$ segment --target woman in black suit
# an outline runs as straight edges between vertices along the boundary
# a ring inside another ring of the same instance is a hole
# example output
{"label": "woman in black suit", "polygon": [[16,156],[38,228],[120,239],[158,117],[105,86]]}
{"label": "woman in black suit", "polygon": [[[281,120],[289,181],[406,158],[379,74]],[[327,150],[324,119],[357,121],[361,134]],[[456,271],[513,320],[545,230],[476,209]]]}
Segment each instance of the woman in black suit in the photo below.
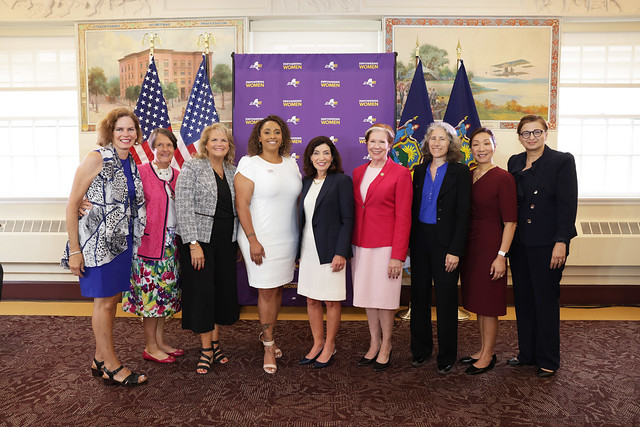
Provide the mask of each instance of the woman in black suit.
{"label": "woman in black suit", "polygon": [[518,209],[517,226],[510,253],[518,331],[519,354],[508,361],[510,366],[538,365],[537,376],[542,378],[551,377],[559,367],[559,302],[560,282],[569,250],[570,239],[577,235],[575,226],[578,193],[575,161],[571,154],[556,151],[546,145],[548,127],[542,116],[528,115],[522,118],[517,128],[518,137],[526,152],[512,156],[508,162],[508,171],[514,175],[517,187]]}
{"label": "woman in black suit", "polygon": [[[312,139],[306,148],[303,159],[303,165],[305,176],[298,206],[299,239],[298,254],[300,261],[299,266],[298,293],[307,297],[307,311],[314,342],[312,348],[298,363],[302,365],[312,364],[317,369],[329,366],[335,353],[335,339],[339,328],[341,313],[341,301],[346,298],[346,287],[345,270],[346,260],[350,255],[350,248],[354,208],[352,179],[343,173],[340,156],[335,146],[330,139],[322,135]],[[324,337],[322,300],[327,308],[327,320],[326,341]]]}
{"label": "woman in black suit", "polygon": [[464,254],[470,215],[471,178],[468,167],[460,162],[463,156],[455,129],[446,122],[435,122],[427,129],[422,150],[424,155],[423,162],[414,169],[413,183],[412,222],[410,246],[411,262],[411,319],[410,324],[411,336],[412,366],[417,367],[423,365],[432,353],[433,343],[431,324],[431,298],[432,280],[435,286],[438,346],[437,366],[439,374],[449,374],[457,356],[457,324],[459,261]]}

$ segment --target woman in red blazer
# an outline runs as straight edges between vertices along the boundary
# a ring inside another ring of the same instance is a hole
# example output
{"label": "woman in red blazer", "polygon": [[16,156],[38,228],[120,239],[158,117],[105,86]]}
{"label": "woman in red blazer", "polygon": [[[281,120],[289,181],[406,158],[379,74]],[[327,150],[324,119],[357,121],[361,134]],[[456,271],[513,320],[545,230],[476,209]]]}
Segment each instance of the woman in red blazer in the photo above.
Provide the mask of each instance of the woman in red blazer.
{"label": "woman in red blazer", "polygon": [[374,365],[375,371],[383,371],[390,365],[391,341],[395,311],[399,307],[402,266],[408,249],[411,218],[412,184],[409,170],[388,158],[388,152],[393,145],[394,133],[390,125],[376,124],[366,131],[365,136],[370,162],[355,169],[353,173],[355,209],[354,228],[352,239],[354,254],[352,261],[353,278],[354,306],[366,308],[371,338],[369,349],[357,364],[361,366]]}

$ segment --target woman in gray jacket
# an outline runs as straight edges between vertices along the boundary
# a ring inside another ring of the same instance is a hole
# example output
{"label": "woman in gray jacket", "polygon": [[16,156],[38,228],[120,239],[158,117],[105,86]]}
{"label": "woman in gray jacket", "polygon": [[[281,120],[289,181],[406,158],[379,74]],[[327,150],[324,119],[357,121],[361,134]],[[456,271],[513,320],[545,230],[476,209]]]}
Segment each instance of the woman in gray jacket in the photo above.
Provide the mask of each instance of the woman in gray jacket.
{"label": "woman in gray jacket", "polygon": [[219,346],[219,325],[231,325],[239,319],[236,278],[236,259],[237,249],[236,238],[238,221],[235,206],[234,174],[236,169],[233,163],[235,148],[231,131],[221,123],[215,123],[204,129],[198,144],[198,155],[184,163],[176,185],[177,231],[183,241],[179,248],[181,262],[182,300],[182,327],[200,334],[202,346],[200,359],[196,368],[198,374],[208,374],[212,362],[223,364],[228,361]]}

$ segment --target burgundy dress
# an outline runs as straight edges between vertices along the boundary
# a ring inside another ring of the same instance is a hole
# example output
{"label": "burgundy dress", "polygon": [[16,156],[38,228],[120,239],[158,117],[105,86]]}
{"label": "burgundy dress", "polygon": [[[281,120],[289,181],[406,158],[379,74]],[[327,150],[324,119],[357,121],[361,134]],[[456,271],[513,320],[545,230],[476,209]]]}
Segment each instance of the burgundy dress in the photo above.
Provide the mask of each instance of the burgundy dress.
{"label": "burgundy dress", "polygon": [[492,317],[506,315],[506,297],[507,275],[495,281],[491,280],[490,268],[498,253],[501,243],[504,222],[517,222],[517,204],[515,180],[511,174],[498,167],[494,167],[483,175],[479,180],[472,185],[471,208],[471,216],[466,253],[462,260],[461,278],[463,303],[464,308],[477,314]]}

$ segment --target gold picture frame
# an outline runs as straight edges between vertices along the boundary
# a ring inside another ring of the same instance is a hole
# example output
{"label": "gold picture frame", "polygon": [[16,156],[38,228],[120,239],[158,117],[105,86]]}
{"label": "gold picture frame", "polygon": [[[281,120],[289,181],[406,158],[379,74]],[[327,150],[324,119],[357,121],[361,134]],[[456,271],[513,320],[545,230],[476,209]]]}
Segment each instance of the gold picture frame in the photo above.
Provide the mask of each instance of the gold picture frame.
{"label": "gold picture frame", "polygon": [[458,42],[461,47],[461,57],[467,71],[481,122],[496,121],[500,129],[514,129],[520,117],[526,114],[539,114],[548,121],[550,129],[557,129],[557,99],[559,44],[559,19],[551,18],[437,18],[395,17],[384,19],[386,52],[398,52],[398,71],[397,82],[398,100],[397,110],[402,111],[403,98],[402,93],[407,91],[413,75],[416,46],[420,52],[435,119],[441,118],[444,113],[456,71]]}
{"label": "gold picture frame", "polygon": [[220,121],[231,122],[232,102],[230,82],[227,90],[227,81],[232,76],[232,53],[244,53],[245,19],[124,21],[77,23],[77,31],[81,118],[81,130],[85,132],[94,131],[96,125],[107,111],[118,106],[135,107],[135,83],[141,81],[144,76],[148,62],[149,44],[143,44],[143,40],[153,33],[157,34],[154,59],[163,84],[167,87],[172,86],[165,94],[173,130],[179,130],[184,105],[191,89],[194,74],[201,62],[201,54],[204,50],[204,44],[198,45],[201,34],[210,33],[214,40],[210,47],[210,79],[214,70],[219,66],[221,81],[212,87]]}

